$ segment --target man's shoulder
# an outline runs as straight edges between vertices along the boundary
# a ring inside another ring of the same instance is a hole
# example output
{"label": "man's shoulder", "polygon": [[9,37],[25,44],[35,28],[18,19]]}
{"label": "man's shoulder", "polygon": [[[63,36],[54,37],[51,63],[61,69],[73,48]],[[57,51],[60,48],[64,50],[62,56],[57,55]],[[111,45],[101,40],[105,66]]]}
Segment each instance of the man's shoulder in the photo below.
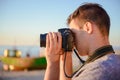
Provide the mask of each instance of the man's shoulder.
{"label": "man's shoulder", "polygon": [[86,67],[90,67],[90,66],[94,68],[94,67],[98,67],[103,69],[107,69],[107,70],[111,68],[111,69],[114,68],[119,68],[120,70],[120,55],[114,54],[110,54],[106,55],[98,59],[93,62],[90,63],[86,65]]}
{"label": "man's shoulder", "polygon": [[[111,54],[107,55],[98,59],[93,62],[87,64],[82,68],[81,69],[78,73],[79,74],[78,78],[81,78],[83,80],[84,79],[85,80],[89,80],[87,79],[92,80],[119,80],[120,76],[119,77],[120,69],[120,57],[118,55],[114,54]],[[114,79],[115,76],[116,79]]]}
{"label": "man's shoulder", "polygon": [[113,68],[111,67],[116,67],[120,66],[120,55],[114,54],[109,54],[107,55],[102,57],[96,60],[94,60],[96,61],[92,63],[94,64],[94,63],[102,67],[104,67],[111,68],[109,67]]}

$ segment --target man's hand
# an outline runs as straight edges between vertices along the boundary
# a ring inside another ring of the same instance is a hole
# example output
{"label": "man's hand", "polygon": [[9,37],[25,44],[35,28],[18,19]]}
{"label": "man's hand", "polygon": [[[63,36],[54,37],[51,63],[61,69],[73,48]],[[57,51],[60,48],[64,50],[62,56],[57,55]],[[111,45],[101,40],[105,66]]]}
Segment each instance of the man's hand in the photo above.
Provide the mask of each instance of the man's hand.
{"label": "man's hand", "polygon": [[60,33],[58,33],[52,32],[53,33],[49,32],[51,33],[48,33],[46,41],[46,48],[45,53],[47,61],[48,66],[50,64],[56,63],[54,62],[59,62],[60,55],[59,55],[62,49],[62,37]]}
{"label": "man's hand", "polygon": [[51,33],[52,32],[48,33],[47,37],[46,38],[46,48],[45,53],[47,61],[47,67],[44,80],[59,80],[59,69],[60,55],[62,51],[62,37],[60,33],[59,32],[55,33],[53,32]]}
{"label": "man's hand", "polygon": [[[59,32],[55,33],[55,32],[50,33],[52,32],[48,33],[47,37],[46,38],[46,45],[45,54],[47,61],[47,67],[44,80],[60,80],[58,79],[63,80],[70,80],[72,79],[68,79],[64,74],[63,68],[64,58],[64,51],[62,49],[62,37],[60,33]],[[68,52],[66,53],[68,58],[66,58],[66,67],[65,65],[66,73],[69,75],[71,75],[72,71],[72,60],[71,53],[73,52]]]}

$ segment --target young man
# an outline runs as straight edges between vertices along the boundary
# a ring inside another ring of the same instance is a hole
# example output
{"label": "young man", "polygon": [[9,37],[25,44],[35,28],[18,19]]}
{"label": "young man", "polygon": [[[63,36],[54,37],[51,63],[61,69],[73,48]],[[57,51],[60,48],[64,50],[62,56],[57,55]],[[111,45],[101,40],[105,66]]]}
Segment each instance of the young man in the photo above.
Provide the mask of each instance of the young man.
{"label": "young man", "polygon": [[[109,39],[110,20],[110,19],[107,13],[106,12],[99,4],[88,3],[81,6],[77,9],[69,16],[68,21],[68,25],[69,25],[72,32],[73,32],[75,44],[75,48],[76,48],[79,54],[79,55],[84,56],[88,55],[90,57],[85,63],[83,67],[74,75],[72,79],[75,80],[120,80],[120,58],[119,56],[114,54],[114,52],[112,48],[112,46],[110,46]],[[64,74],[63,67],[64,56],[64,52],[62,50],[62,37],[60,33],[58,33],[52,32],[48,33],[46,43],[46,51],[47,67],[44,80],[71,80],[71,78],[67,78]],[[69,52],[68,54],[67,52],[67,62],[65,67],[66,71],[67,74],[70,75],[72,74],[72,61],[71,54],[69,54],[73,52]]]}

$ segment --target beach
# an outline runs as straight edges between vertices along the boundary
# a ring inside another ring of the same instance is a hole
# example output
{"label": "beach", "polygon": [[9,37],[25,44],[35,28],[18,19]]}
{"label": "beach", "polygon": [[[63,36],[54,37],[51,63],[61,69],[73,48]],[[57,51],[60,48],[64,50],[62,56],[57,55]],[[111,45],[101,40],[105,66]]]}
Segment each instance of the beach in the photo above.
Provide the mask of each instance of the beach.
{"label": "beach", "polygon": [[4,71],[2,67],[3,64],[0,62],[0,80],[43,80],[44,78],[45,70],[35,70],[27,71],[29,70],[19,71]]}
{"label": "beach", "polygon": [[0,80],[43,80],[44,78],[44,76],[45,70],[35,70],[33,71],[0,71]]}
{"label": "beach", "polygon": [[[1,61],[0,64],[0,80],[43,80],[44,78],[45,70],[38,70],[26,71],[28,70],[22,71],[3,71],[2,66],[3,65]],[[25,54],[26,56],[25,52],[26,54],[27,48],[27,47],[21,48],[23,47],[18,48],[23,52],[23,56],[22,56],[23,58]],[[73,63],[75,66],[79,65],[75,63],[79,63],[75,61],[79,61],[77,57],[76,59],[76,55],[72,56],[74,57],[73,60],[74,63]],[[117,54],[119,54],[120,56],[120,46],[119,48],[115,48],[116,55]],[[3,50],[1,46],[0,51],[2,57],[3,53],[3,52],[6,47],[3,47]],[[36,50],[36,54],[32,53],[34,54],[31,53],[31,56],[37,56],[38,54],[37,55],[37,50]],[[33,49],[33,53],[35,50],[35,49]],[[36,46],[35,48],[37,48]],[[26,50],[24,49],[26,48]]]}

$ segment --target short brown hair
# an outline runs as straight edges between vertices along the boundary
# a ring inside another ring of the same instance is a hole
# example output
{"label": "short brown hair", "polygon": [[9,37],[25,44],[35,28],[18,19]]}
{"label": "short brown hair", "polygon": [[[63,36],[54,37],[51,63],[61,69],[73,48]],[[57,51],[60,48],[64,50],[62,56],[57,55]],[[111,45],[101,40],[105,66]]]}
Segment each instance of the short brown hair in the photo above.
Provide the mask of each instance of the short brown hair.
{"label": "short brown hair", "polygon": [[85,21],[83,22],[87,21],[94,22],[98,27],[101,32],[101,33],[109,35],[110,21],[110,19],[107,13],[101,6],[101,5],[94,3],[86,3],[76,9],[68,18],[67,21],[68,26],[70,24],[71,20],[76,18],[80,21]]}

